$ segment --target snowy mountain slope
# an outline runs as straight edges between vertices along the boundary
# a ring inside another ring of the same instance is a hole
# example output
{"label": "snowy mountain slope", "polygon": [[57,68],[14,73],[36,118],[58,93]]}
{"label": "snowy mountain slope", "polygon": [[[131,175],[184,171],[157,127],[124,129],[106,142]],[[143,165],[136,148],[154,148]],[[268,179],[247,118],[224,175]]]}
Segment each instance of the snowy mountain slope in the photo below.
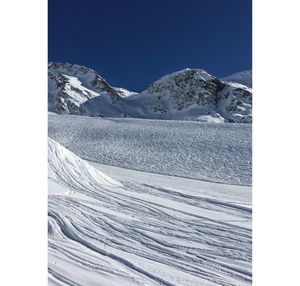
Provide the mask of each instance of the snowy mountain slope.
{"label": "snowy mountain slope", "polygon": [[160,116],[154,118],[169,119],[177,119],[200,120],[204,117],[212,117],[217,121],[221,122],[225,121],[232,122],[251,122],[252,118],[251,112],[251,108],[246,108],[244,104],[251,105],[252,94],[252,90],[244,86],[224,83],[203,70],[191,69],[187,69],[170,74],[153,83],[150,87],[139,95],[149,107],[151,111],[156,111]]}
{"label": "snowy mountain slope", "polygon": [[228,82],[224,89],[218,93],[218,98],[219,98],[216,109],[218,112],[226,121],[239,123],[241,122],[248,123],[252,123],[252,90],[244,86],[244,85],[233,82]]}
{"label": "snowy mountain slope", "polygon": [[132,119],[128,118],[118,119],[110,119],[82,116],[66,116],[62,119],[60,115],[48,114],[49,136],[82,158],[101,163],[143,171],[210,181],[243,185],[251,185],[251,124],[213,124],[188,121]]}
{"label": "snowy mountain slope", "polygon": [[[48,242],[49,252],[49,285],[176,285],[180,286],[211,285],[251,285],[252,278],[251,269],[252,254],[251,249],[251,188],[218,184],[222,190],[216,199],[215,194],[210,192],[216,187],[200,183],[197,188],[197,181],[185,179],[185,189],[181,190],[170,176],[153,176],[154,181],[149,180],[143,185],[143,176],[132,183],[130,170],[124,170],[124,181],[120,183],[108,177],[54,141],[49,138],[49,178],[58,185],[66,186],[70,191],[62,195],[49,194]],[[194,191],[189,190],[188,185],[193,185]]]}
{"label": "snowy mountain slope", "polygon": [[49,63],[48,68],[48,99],[49,111],[53,112],[85,115],[85,110],[81,108],[81,105],[88,100],[95,97],[100,96],[104,97],[111,104],[113,104],[121,98],[135,94],[135,93],[122,88],[116,88],[111,86],[98,74],[94,70],[78,65],[74,65],[66,63]]}
{"label": "snowy mountain slope", "polygon": [[248,71],[244,71],[238,72],[223,78],[221,79],[227,82],[234,82],[239,83],[248,87],[252,88],[252,70],[246,70]]}
{"label": "snowy mountain slope", "polygon": [[106,117],[125,117],[155,119],[194,120],[216,122],[251,122],[252,90],[244,86],[223,82],[203,70],[193,69],[187,69],[167,75],[150,85],[146,90],[139,94],[131,92],[121,88],[115,88],[111,86],[93,70],[76,65],[49,63],[49,111],[54,112]]}

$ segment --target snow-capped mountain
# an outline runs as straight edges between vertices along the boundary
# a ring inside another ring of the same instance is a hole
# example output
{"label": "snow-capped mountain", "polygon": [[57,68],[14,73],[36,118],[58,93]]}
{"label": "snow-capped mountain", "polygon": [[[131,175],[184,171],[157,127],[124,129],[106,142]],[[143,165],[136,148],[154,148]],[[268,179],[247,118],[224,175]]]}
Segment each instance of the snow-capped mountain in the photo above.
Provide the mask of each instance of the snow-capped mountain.
{"label": "snow-capped mountain", "polygon": [[247,71],[243,71],[235,73],[231,75],[227,76],[221,79],[228,82],[234,82],[242,84],[248,87],[252,88],[252,70],[245,70]]}
{"label": "snow-capped mountain", "polygon": [[48,101],[49,111],[58,112],[58,113],[85,114],[85,110],[80,106],[86,101],[98,96],[104,97],[108,102],[112,104],[117,101],[122,97],[128,96],[134,93],[122,88],[115,88],[110,85],[98,74],[94,70],[78,65],[74,65],[67,63],[49,63],[48,68]]}
{"label": "snow-capped mountain", "polygon": [[219,122],[251,122],[252,98],[252,89],[241,84],[222,81],[200,69],[185,69],[165,76],[153,83],[144,91],[138,94],[125,89],[112,87],[99,75],[94,71],[88,68],[77,65],[49,63],[49,110],[54,112],[107,117],[127,117],[156,119],[193,120]]}
{"label": "snow-capped mountain", "polygon": [[155,82],[146,90],[138,96],[149,99],[145,101],[151,110],[161,113],[162,119],[181,119],[218,121],[241,122],[251,122],[251,112],[252,90],[242,85],[230,83],[225,83],[219,80],[205,71],[200,69],[186,69],[165,76],[159,80]]}

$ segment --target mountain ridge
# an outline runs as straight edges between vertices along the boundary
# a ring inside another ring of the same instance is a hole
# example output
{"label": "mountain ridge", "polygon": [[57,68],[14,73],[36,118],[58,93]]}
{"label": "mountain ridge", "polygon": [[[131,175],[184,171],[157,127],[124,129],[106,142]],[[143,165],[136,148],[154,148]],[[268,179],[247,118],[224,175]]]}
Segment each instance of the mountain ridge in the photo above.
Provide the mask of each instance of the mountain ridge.
{"label": "mountain ridge", "polygon": [[242,84],[248,87],[252,88],[252,70],[247,70],[239,72],[238,72],[222,78],[222,80],[229,82],[234,82]]}
{"label": "mountain ridge", "polygon": [[48,66],[48,78],[49,82],[48,99],[49,111],[65,114],[70,114],[107,117],[125,117],[172,120],[193,120],[215,122],[228,122],[247,123],[252,121],[252,89],[241,84],[221,80],[202,69],[186,69],[166,75],[154,82],[146,89],[140,93],[130,91],[112,86],[94,70],[83,66],[66,63],[56,63],[50,62]]}

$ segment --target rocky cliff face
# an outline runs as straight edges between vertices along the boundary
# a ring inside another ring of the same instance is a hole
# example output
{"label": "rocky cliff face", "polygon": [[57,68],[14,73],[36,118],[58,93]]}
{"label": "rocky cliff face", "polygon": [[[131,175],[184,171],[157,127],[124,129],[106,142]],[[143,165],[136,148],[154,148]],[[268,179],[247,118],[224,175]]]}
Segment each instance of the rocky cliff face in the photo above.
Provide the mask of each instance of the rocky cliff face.
{"label": "rocky cliff face", "polygon": [[50,111],[61,113],[95,116],[120,117],[131,117],[161,119],[194,120],[221,122],[236,122],[240,123],[251,122],[252,98],[252,89],[238,83],[222,81],[200,69],[187,69],[167,75],[150,85],[146,90],[139,94],[120,88],[111,87],[101,76],[91,69],[77,65],[49,63],[49,94],[48,99]]}

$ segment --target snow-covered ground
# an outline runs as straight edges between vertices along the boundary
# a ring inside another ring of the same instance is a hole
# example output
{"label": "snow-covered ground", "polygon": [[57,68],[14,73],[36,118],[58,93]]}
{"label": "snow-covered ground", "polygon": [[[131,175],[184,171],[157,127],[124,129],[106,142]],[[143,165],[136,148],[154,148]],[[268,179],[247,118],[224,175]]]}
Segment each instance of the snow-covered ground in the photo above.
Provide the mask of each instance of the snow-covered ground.
{"label": "snow-covered ground", "polygon": [[49,113],[49,136],[82,158],[99,163],[130,169],[160,174],[169,175],[220,183],[244,185],[251,185],[251,124],[204,123],[187,121],[177,121],[134,119],[125,118],[121,119],[107,119],[95,117],[90,117],[53,114]]}
{"label": "snow-covered ground", "polygon": [[[251,239],[251,187],[201,181],[199,180],[145,172],[142,157],[137,160],[136,168],[144,171],[136,171],[124,168],[88,162],[81,159],[51,139],[49,143],[49,248],[49,285],[179,285],[251,285]],[[82,148],[89,149],[90,155],[92,151],[106,152],[105,145],[95,134],[109,135],[100,126],[106,122],[111,128],[120,125],[119,131],[122,136],[109,138],[109,143],[117,145],[113,138],[121,140],[136,125],[138,130],[142,133],[139,121],[123,120],[112,121],[95,118],[93,123],[80,125],[75,117],[63,117],[49,116],[50,137],[56,136],[63,145],[73,146],[74,151],[80,153]],[[159,150],[164,153],[172,133],[168,124],[164,128],[166,144]],[[212,127],[201,127],[206,131],[207,145],[209,139],[215,139]],[[138,146],[134,157],[128,157],[129,161],[145,155]],[[174,173],[178,172],[176,160],[167,163]],[[151,132],[151,122],[144,121],[144,128]],[[147,140],[156,141],[156,136],[151,139],[148,134],[144,142],[147,149]],[[194,145],[183,145],[182,148],[193,150]],[[236,149],[245,142],[236,140]],[[231,157],[223,156],[223,164],[227,164],[225,160]],[[96,152],[95,157],[99,162],[101,157]],[[227,129],[218,136],[231,132]],[[173,132],[186,129],[186,125]],[[132,147],[132,140],[130,142],[127,148]],[[173,139],[179,139],[180,134]],[[98,150],[93,146],[99,145]],[[195,128],[194,133],[200,131]]]}

